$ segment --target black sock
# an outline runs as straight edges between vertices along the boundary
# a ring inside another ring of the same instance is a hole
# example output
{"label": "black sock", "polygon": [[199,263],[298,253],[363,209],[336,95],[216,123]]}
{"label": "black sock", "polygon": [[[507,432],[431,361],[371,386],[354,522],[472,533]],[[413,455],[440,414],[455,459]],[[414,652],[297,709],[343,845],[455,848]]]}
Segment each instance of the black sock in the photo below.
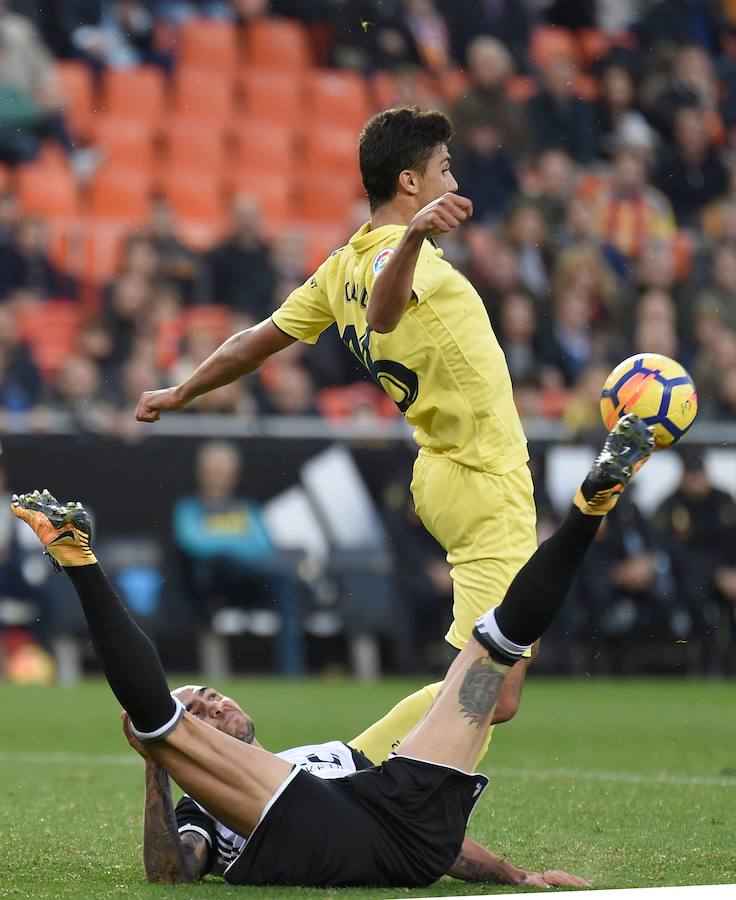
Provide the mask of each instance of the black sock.
{"label": "black sock", "polygon": [[557,531],[539,546],[537,550],[517,574],[508,589],[503,601],[494,611],[495,621],[502,635],[513,644],[528,646],[543,634],[560,610],[580,565],[597,532],[603,517],[582,514],[574,505]]}
{"label": "black sock", "polygon": [[168,722],[176,711],[176,704],[170,694],[165,675],[155,648],[149,639],[133,620],[113,589],[101,567],[95,564],[64,568],[77,591],[89,630],[91,641],[112,691],[138,731],[153,732]]}

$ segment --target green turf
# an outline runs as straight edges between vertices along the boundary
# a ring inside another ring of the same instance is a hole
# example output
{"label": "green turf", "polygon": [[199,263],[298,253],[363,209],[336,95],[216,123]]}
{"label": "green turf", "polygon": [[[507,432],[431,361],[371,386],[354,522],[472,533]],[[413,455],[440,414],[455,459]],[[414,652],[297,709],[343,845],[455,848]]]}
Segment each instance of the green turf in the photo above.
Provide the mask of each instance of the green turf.
{"label": "green turf", "polygon": [[[520,865],[532,868],[561,867],[585,876],[598,888],[736,882],[736,684],[668,681],[534,681],[527,686],[521,712],[513,723],[498,729],[485,767],[496,774],[472,820],[471,834]],[[164,897],[228,898],[237,896],[374,898],[499,892],[514,889],[464,885],[444,878],[430,891],[352,890],[332,891],[232,888],[215,879],[180,889],[146,885],[140,859],[142,792],[142,765],[121,737],[114,703],[102,682],[91,681],[74,688],[15,688],[0,683],[0,797],[3,814],[0,829],[0,897]],[[290,684],[282,681],[246,680],[224,686],[253,714],[261,741],[271,748],[351,736],[419,683],[390,681],[371,686],[324,680]],[[112,762],[88,758],[114,755]]]}

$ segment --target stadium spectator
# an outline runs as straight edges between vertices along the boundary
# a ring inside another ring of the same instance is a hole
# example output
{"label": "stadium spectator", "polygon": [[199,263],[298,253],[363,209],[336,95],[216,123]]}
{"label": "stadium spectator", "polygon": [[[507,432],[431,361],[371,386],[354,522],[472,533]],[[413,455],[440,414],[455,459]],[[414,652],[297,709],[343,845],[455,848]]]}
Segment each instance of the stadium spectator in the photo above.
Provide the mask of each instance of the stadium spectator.
{"label": "stadium spectator", "polygon": [[405,671],[434,670],[445,655],[439,637],[449,626],[452,601],[452,581],[445,553],[442,548],[423,526],[416,513],[408,487],[414,452],[406,452],[407,464],[386,481],[383,491],[383,519],[390,537],[394,568],[393,574],[396,584],[396,615],[410,619],[402,629],[402,653],[407,652]]}
{"label": "stadium spectator", "polygon": [[675,224],[671,208],[666,197],[648,184],[646,164],[638,153],[625,147],[617,152],[613,161],[610,184],[603,186],[593,200],[592,204],[595,226],[599,241],[611,251],[623,272],[627,271],[626,263],[637,260],[646,244],[652,239],[669,240],[675,235]]}
{"label": "stadium spectator", "polygon": [[239,496],[238,487],[242,473],[242,457],[235,445],[224,441],[214,441],[201,445],[196,460],[196,493],[178,500],[173,511],[172,525],[174,540],[180,555],[184,580],[199,618],[205,622],[220,609],[236,607],[251,609],[265,608],[277,611],[282,619],[279,655],[279,665],[283,673],[296,674],[304,668],[304,653],[301,633],[300,588],[296,574],[277,556],[263,520],[259,504],[254,499]]}
{"label": "stadium spectator", "polygon": [[532,170],[528,171],[524,186],[523,195],[526,199],[532,200],[540,209],[548,226],[550,239],[555,248],[560,248],[565,242],[564,226],[568,208],[573,196],[575,181],[575,166],[570,156],[562,150],[552,149],[540,154]]}
{"label": "stadium spectator", "polygon": [[696,307],[700,307],[713,309],[722,321],[732,328],[736,328],[736,244],[732,241],[727,241],[717,246],[713,251],[708,282],[696,299]]}
{"label": "stadium spectator", "polygon": [[470,43],[467,52],[467,72],[469,79],[469,86],[453,104],[450,115],[457,131],[457,142],[463,147],[468,130],[481,123],[489,125],[497,130],[499,143],[517,162],[529,156],[531,148],[528,124],[522,108],[508,96],[508,87],[513,71],[512,55],[500,40],[487,36],[479,36]]}
{"label": "stadium spectator", "polygon": [[75,298],[76,288],[71,278],[57,268],[49,259],[49,237],[47,224],[43,219],[35,217],[24,217],[17,223],[12,243],[4,246],[0,243],[0,299],[21,291],[28,299]]}
{"label": "stadium spectator", "polygon": [[530,21],[525,5],[514,0],[498,0],[477,4],[459,4],[453,0],[440,0],[439,6],[448,23],[451,35],[454,55],[458,62],[462,62],[466,57],[469,45],[479,34],[493,37],[505,44],[516,61],[520,70],[527,71],[527,53],[530,31]]}
{"label": "stadium spectator", "polygon": [[729,328],[719,318],[718,325],[708,342],[700,344],[693,366],[693,378],[698,387],[699,405],[706,417],[717,419],[720,406],[721,383],[725,373],[736,367],[736,330]]}
{"label": "stadium spectator", "polygon": [[174,286],[186,303],[196,298],[196,286],[200,278],[200,263],[198,258],[177,236],[174,216],[170,205],[166,198],[160,196],[153,199],[149,220],[144,232],[157,258],[156,274],[159,279]]}
{"label": "stadium spectator", "polygon": [[105,300],[104,319],[113,336],[115,350],[113,359],[117,365],[122,364],[129,355],[138,330],[146,320],[152,295],[152,283],[148,281],[141,272],[132,271],[121,274],[108,288]]}
{"label": "stadium spectator", "polygon": [[551,279],[553,293],[556,295],[572,287],[581,289],[587,296],[592,306],[593,321],[597,325],[608,321],[617,306],[620,292],[619,283],[611,267],[598,245],[592,242],[580,243],[571,245],[556,255]]}
{"label": "stadium spectator", "polygon": [[516,255],[520,278],[523,286],[537,298],[542,299],[548,295],[550,287],[551,250],[546,222],[540,209],[536,203],[520,199],[510,208],[506,217],[506,233]]}
{"label": "stadium spectator", "polygon": [[232,200],[230,234],[224,242],[216,246],[206,254],[204,261],[204,273],[207,280],[207,288],[202,293],[213,302],[224,304],[253,321],[260,321],[272,312],[275,281],[275,272],[271,259],[271,251],[263,232],[260,204],[251,195],[239,195]]}
{"label": "stadium spectator", "polygon": [[[627,499],[616,507],[616,515],[609,517],[601,529],[584,562],[572,592],[572,603],[576,610],[581,629],[580,638],[591,654],[585,670],[602,674],[614,672],[620,674],[640,670],[642,648],[651,646],[654,637],[672,634],[671,626],[682,628],[683,622],[672,614],[676,611],[671,596],[671,575],[668,556],[662,549],[652,528],[633,502]],[[684,631],[675,631],[676,637],[684,637]]]}
{"label": "stadium spectator", "polygon": [[594,346],[592,333],[593,307],[588,293],[579,286],[571,284],[554,296],[551,320],[542,336],[541,360],[560,374],[564,382],[568,387],[573,385],[578,377],[592,360]]}
{"label": "stadium spectator", "polygon": [[18,337],[12,310],[7,304],[0,304],[0,410],[10,412],[26,412],[38,402],[42,387],[40,374],[33,360],[27,344]]}
{"label": "stadium spectator", "polygon": [[509,242],[489,228],[472,225],[467,228],[465,233],[470,255],[468,266],[468,272],[474,283],[477,283],[480,295],[493,321],[500,299],[510,291],[522,288],[517,257]]}
{"label": "stadium spectator", "polygon": [[104,388],[98,367],[93,360],[80,354],[70,356],[65,360],[56,376],[48,386],[43,402],[53,411],[67,414],[75,431],[94,434],[104,434],[109,432],[114,425],[114,411]]}
{"label": "stadium spectator", "polygon": [[449,68],[451,53],[449,31],[445,20],[437,10],[435,0],[403,0],[401,21],[406,30],[410,34],[422,65],[432,73],[440,73]]}
{"label": "stadium spectator", "polygon": [[492,123],[480,121],[474,124],[467,124],[464,133],[464,149],[459,166],[459,178],[463,186],[464,194],[472,200],[474,209],[474,218],[479,222],[495,223],[503,216],[510,199],[518,190],[518,181],[514,161],[502,142],[498,131]]}
{"label": "stadium spectator", "polygon": [[550,62],[543,71],[540,89],[528,102],[526,109],[536,148],[539,152],[553,148],[565,150],[573,159],[582,164],[590,164],[595,157],[596,134],[594,118],[590,104],[576,95],[573,83],[575,72],[574,65],[565,59],[557,59]]}
{"label": "stadium spectator", "polygon": [[670,199],[678,225],[682,228],[695,228],[700,226],[700,214],[704,207],[726,191],[729,179],[728,172],[715,147],[709,139],[704,112],[696,107],[684,106],[677,110],[674,119],[674,144],[662,146],[652,182]]}
{"label": "stadium spectator", "polygon": [[733,557],[731,546],[736,538],[736,504],[730,495],[714,487],[705,468],[700,448],[685,445],[679,452],[684,467],[678,488],[657,508],[653,522],[670,557],[673,571],[676,603],[689,617],[691,629],[689,639],[695,639],[698,654],[689,658],[691,673],[722,674],[724,667],[723,652],[718,630],[720,619],[727,621],[729,611],[719,588],[719,582],[725,583],[723,576]]}
{"label": "stadium spectator", "polygon": [[637,110],[636,87],[632,72],[625,65],[615,59],[604,68],[600,78],[601,92],[593,107],[597,140],[597,156],[607,158],[613,157],[623,138],[637,129],[646,133],[649,127],[643,115]]}
{"label": "stadium spectator", "polygon": [[[7,512],[11,494],[7,487],[7,475],[4,467],[0,467],[0,502],[4,506],[0,512],[0,676],[6,675],[12,679],[16,664],[20,659],[20,654],[31,647],[40,650],[39,645],[48,649],[52,626],[51,606],[53,599],[46,585],[50,573],[47,567],[36,567],[24,534],[17,529],[17,524]],[[49,661],[46,677],[39,677],[38,683],[49,683],[53,678],[53,663]]]}
{"label": "stadium spectator", "polygon": [[681,48],[674,57],[671,77],[654,98],[648,111],[650,121],[662,134],[666,139],[671,140],[675,137],[675,122],[677,111],[683,107],[695,107],[705,112],[709,135],[714,139],[723,137],[723,125],[719,111],[719,84],[715,72],[712,59],[703,47],[696,45]]}
{"label": "stadium spectator", "polygon": [[[238,0],[154,0],[153,6],[157,18],[174,23],[178,25],[194,17],[209,17],[228,20],[234,18],[242,7],[243,13],[250,11],[249,7],[255,7],[258,14],[264,15],[267,11],[265,2],[256,2],[252,0],[245,2],[238,2]],[[293,11],[287,14],[292,15]]]}
{"label": "stadium spectator", "polygon": [[98,73],[106,68],[129,68],[142,64],[158,65],[167,70],[171,67],[171,58],[157,48],[155,40],[155,21],[148,3],[131,0],[112,0],[112,2],[98,3],[95,10],[92,3],[73,4],[81,7],[76,23],[69,19],[66,25],[66,38],[71,46],[71,54],[85,60]]}
{"label": "stadium spectator", "polygon": [[563,420],[569,433],[574,440],[589,443],[598,443],[604,431],[600,410],[601,385],[605,382],[610,370],[610,366],[593,360],[580,374],[564,410]]}
{"label": "stadium spectator", "polygon": [[702,45],[713,57],[718,54],[726,24],[721,3],[716,0],[663,0],[652,5],[634,25],[632,30],[637,37],[643,50],[648,52],[654,49],[671,49],[693,44]]}
{"label": "stadium spectator", "polygon": [[538,365],[539,347],[537,311],[535,301],[528,293],[521,291],[512,291],[505,295],[501,301],[497,326],[499,342],[504,352],[512,379],[512,384],[534,375]]}

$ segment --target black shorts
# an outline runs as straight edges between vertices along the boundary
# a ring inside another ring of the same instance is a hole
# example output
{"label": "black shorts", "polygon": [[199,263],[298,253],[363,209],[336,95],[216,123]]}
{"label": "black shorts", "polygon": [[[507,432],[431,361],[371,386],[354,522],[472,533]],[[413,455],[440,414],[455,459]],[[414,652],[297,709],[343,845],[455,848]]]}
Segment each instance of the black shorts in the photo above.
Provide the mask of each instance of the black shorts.
{"label": "black shorts", "polygon": [[322,779],[297,768],[271,803],[237,859],[226,869],[225,878],[231,884],[330,886],[372,885],[418,887],[427,886],[448,872],[457,857],[474,804],[489,780],[484,775],[471,775],[452,768],[399,756],[391,758],[380,767],[373,767],[342,778]]}

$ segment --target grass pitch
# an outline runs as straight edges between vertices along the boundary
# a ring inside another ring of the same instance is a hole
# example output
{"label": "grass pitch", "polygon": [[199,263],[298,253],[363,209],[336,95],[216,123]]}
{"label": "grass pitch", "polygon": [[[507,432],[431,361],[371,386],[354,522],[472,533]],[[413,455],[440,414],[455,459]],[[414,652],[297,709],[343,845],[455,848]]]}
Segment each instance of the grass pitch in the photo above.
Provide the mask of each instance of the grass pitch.
{"label": "grass pitch", "polygon": [[[531,678],[517,720],[498,729],[484,767],[493,779],[473,818],[470,834],[521,866],[537,869],[561,867],[584,876],[597,888],[736,882],[736,683],[661,681],[550,681]],[[215,878],[182,889],[147,885],[141,865],[142,764],[123,740],[114,701],[101,680],[70,688],[16,688],[0,683],[0,795],[3,814],[0,829],[0,897],[194,897],[200,900],[248,896],[263,898],[372,898],[499,893],[515,889],[442,880],[432,888],[417,891],[232,888]],[[270,749],[351,736],[420,684],[408,681],[387,681],[369,686],[329,680],[298,682],[247,679],[221,685],[253,715],[260,740]]]}

